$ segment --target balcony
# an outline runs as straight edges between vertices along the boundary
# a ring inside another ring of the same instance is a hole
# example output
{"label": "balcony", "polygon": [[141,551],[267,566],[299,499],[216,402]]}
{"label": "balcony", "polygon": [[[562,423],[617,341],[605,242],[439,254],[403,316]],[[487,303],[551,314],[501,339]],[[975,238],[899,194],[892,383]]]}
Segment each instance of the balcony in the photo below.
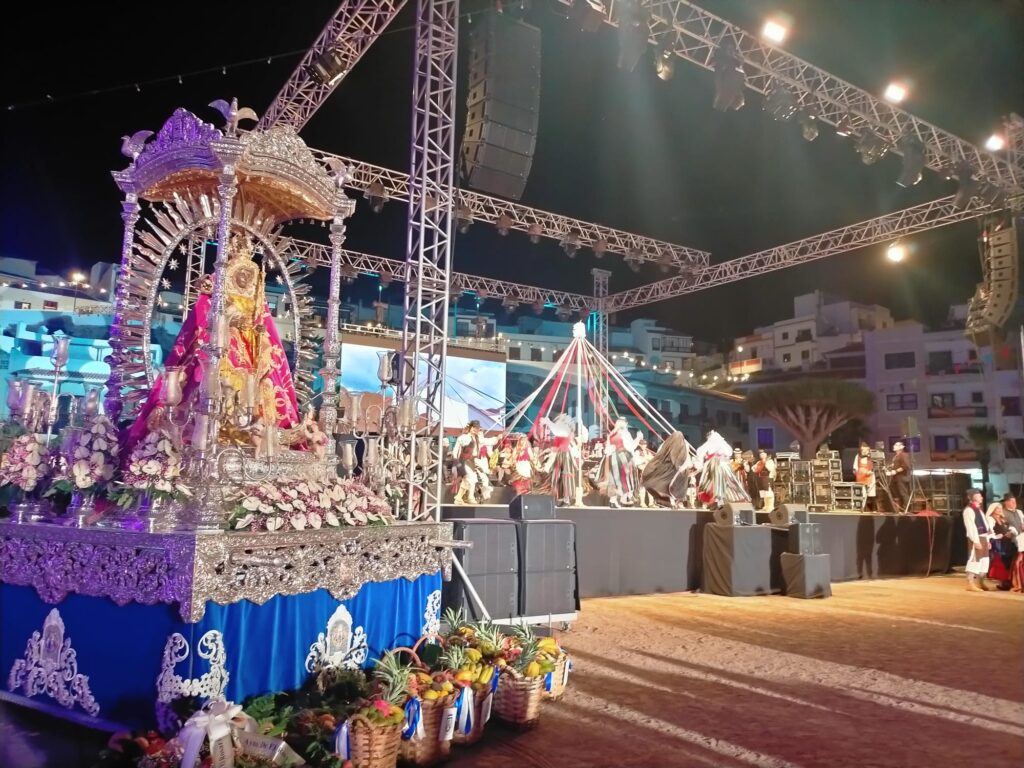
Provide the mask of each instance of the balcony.
{"label": "balcony", "polygon": [[930,453],[932,462],[978,462],[978,454],[976,449],[959,449],[951,451],[936,451],[934,450]]}
{"label": "balcony", "polygon": [[983,373],[982,364],[978,361],[968,361],[970,362],[955,363],[948,365],[928,365],[925,373],[929,376],[959,375],[977,375]]}
{"label": "balcony", "polygon": [[940,407],[933,406],[928,408],[928,417],[933,419],[956,418],[987,418],[989,409],[985,406],[973,406],[966,406]]}

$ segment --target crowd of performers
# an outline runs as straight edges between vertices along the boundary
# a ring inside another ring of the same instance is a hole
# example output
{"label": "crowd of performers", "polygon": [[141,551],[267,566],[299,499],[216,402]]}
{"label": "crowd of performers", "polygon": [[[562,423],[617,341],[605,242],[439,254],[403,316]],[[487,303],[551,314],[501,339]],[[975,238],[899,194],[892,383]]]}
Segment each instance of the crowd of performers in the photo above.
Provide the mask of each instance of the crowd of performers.
{"label": "crowd of performers", "polygon": [[590,440],[584,427],[564,413],[552,420],[544,417],[530,434],[486,436],[476,421],[470,422],[455,441],[449,461],[455,504],[476,504],[488,501],[496,484],[510,486],[519,494],[532,493],[549,494],[561,505],[582,505],[584,497],[595,491],[606,497],[611,507],[713,508],[729,502],[751,501],[759,508],[768,511],[774,508],[775,459],[762,449],[757,456],[733,447],[714,430],[707,433],[705,442],[694,451],[680,432],[674,432],[654,451],[641,432],[630,432],[625,418],[616,419],[605,438]]}

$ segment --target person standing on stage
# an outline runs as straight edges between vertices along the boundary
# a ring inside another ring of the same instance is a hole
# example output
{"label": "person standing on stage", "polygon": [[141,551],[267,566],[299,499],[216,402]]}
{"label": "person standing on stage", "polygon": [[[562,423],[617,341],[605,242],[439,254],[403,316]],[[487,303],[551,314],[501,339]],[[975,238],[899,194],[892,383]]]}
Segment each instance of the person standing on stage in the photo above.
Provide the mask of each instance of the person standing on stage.
{"label": "person standing on stage", "polygon": [[620,416],[608,436],[605,454],[603,479],[607,484],[607,492],[610,507],[619,508],[622,504],[631,505],[635,502],[633,496],[636,491],[637,472],[634,462],[635,439],[629,431],[626,419]]}
{"label": "person standing on stage", "polygon": [[635,469],[636,482],[635,486],[638,490],[638,505],[644,508],[657,506],[653,498],[648,492],[641,480],[644,470],[654,456],[654,452],[649,448],[646,439],[640,438],[637,443],[633,458]]}
{"label": "person standing on stage", "polygon": [[512,452],[512,464],[511,485],[519,495],[529,493],[532,489],[534,465],[536,461],[533,450],[527,435],[519,435]]}
{"label": "person standing on stage", "polygon": [[863,440],[860,444],[859,451],[853,462],[853,470],[856,482],[865,487],[865,511],[877,512],[877,481],[873,461],[870,455],[870,446]]}
{"label": "person standing on stage", "polygon": [[969,549],[969,555],[965,569],[968,583],[967,591],[989,591],[985,581],[989,569],[990,549],[990,541],[992,534],[992,522],[982,510],[982,491],[973,487],[967,491],[968,504],[963,511],[963,517]]}
{"label": "person standing on stage", "polygon": [[578,474],[582,458],[575,437],[576,430],[570,417],[563,413],[553,421],[544,416],[540,421],[550,432],[553,439],[550,462],[546,469],[550,473],[551,485],[551,492],[558,504],[569,505],[575,503],[578,489]]}
{"label": "person standing on stage", "polygon": [[454,500],[455,504],[477,504],[476,489],[479,481],[476,460],[479,455],[479,422],[471,421],[465,426],[462,434],[456,439],[453,451],[456,463],[456,474],[460,481],[457,494]]}
{"label": "person standing on stage", "polygon": [[696,450],[695,463],[700,472],[700,479],[697,485],[697,499],[711,510],[730,502],[750,501],[750,496],[731,467],[731,449],[727,441],[716,431],[711,430],[707,433],[705,442]]}
{"label": "person standing on stage", "polygon": [[1002,500],[1003,511],[1006,523],[1009,529],[1015,532],[1015,540],[1017,552],[1011,566],[1011,580],[1012,592],[1024,592],[1024,515],[1018,507],[1018,501],[1012,493],[1007,493]]}
{"label": "person standing on stage", "polygon": [[905,446],[902,441],[897,441],[893,446],[894,453],[890,469],[885,472],[891,479],[891,494],[896,514],[908,513],[911,499],[912,477],[912,468],[909,455],[904,451]]}
{"label": "person standing on stage", "polygon": [[758,452],[758,460],[752,468],[752,474],[755,479],[759,496],[762,501],[763,511],[770,513],[774,508],[775,497],[774,492],[774,484],[777,473],[777,466],[775,460],[766,449],[762,448]]}

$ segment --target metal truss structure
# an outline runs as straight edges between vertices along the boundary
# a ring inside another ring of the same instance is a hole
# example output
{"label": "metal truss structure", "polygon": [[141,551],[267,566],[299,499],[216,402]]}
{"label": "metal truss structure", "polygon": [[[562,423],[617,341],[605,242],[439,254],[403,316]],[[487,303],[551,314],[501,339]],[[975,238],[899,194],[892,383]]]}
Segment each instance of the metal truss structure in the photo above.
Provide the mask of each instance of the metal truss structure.
{"label": "metal truss structure", "polygon": [[594,345],[603,356],[607,359],[609,350],[608,321],[607,299],[609,292],[609,279],[611,274],[609,270],[595,268],[591,270],[593,278],[593,285],[595,309],[593,313],[594,329]]}
{"label": "metal truss structure", "polygon": [[[503,232],[515,230],[536,238],[549,238],[561,243],[574,235],[582,247],[589,247],[599,254],[612,253],[627,258],[669,266],[708,265],[710,253],[699,250],[533,208],[513,202],[460,188],[456,193],[456,218],[491,224]],[[409,201],[409,174],[319,150],[313,149],[314,154],[324,161],[341,161],[351,171],[347,185],[370,199]]]}
{"label": "metal truss structure", "polygon": [[200,286],[205,274],[206,262],[206,236],[213,233],[200,233],[192,235],[182,249],[186,254],[185,278],[182,302],[182,322],[195,304],[201,291]]}
{"label": "metal truss structure", "polygon": [[[405,5],[406,0],[345,0],[320,34],[260,120],[258,127],[263,130],[279,124],[290,125],[296,132],[300,131],[371,45]],[[326,54],[332,59],[331,64],[339,69],[338,75],[327,82],[318,82],[310,73],[315,61]]]}
{"label": "metal truss structure", "polygon": [[868,246],[891,241],[900,237],[975,218],[988,210],[988,205],[976,199],[964,209],[954,206],[955,195],[909,208],[714,265],[687,275],[673,278],[610,295],[607,300],[607,311],[612,312],[629,309],[684,295]]}
{"label": "metal truss structure", "polygon": [[[885,143],[890,151],[902,154],[900,143],[908,136],[922,143],[926,166],[941,173],[948,173],[961,162],[969,162],[976,178],[1010,194],[1021,191],[1024,184],[1024,170],[1006,161],[995,153],[986,151],[907,112],[781,49],[769,45],[759,38],[685,0],[647,0],[642,7],[649,16],[649,41],[659,50],[671,50],[675,55],[712,71],[714,56],[722,44],[731,44],[744,71],[746,87],[764,95],[776,87],[785,87],[807,113],[832,126],[843,124],[856,133],[871,131]],[[606,22],[617,27],[624,7],[634,7],[635,1],[610,0]],[[573,0],[558,0],[565,5],[574,5]]]}
{"label": "metal truss structure", "polygon": [[[598,305],[593,296],[548,289],[463,273],[451,272],[451,293],[470,292],[482,300],[494,299],[509,303],[552,306],[587,314]],[[405,282],[405,262],[342,249],[341,262],[350,278],[360,274],[376,276],[387,282]],[[307,241],[292,240],[284,253],[290,258],[299,259],[318,266],[330,266],[330,246]]]}
{"label": "metal truss structure", "polygon": [[[458,0],[417,0],[414,63],[412,128],[403,333],[399,363],[399,397],[413,402],[408,469],[407,515],[440,519],[443,482],[445,384],[454,214],[456,60],[458,33]],[[417,450],[417,441],[423,441],[427,447]],[[422,427],[418,418],[422,408],[424,414]]]}

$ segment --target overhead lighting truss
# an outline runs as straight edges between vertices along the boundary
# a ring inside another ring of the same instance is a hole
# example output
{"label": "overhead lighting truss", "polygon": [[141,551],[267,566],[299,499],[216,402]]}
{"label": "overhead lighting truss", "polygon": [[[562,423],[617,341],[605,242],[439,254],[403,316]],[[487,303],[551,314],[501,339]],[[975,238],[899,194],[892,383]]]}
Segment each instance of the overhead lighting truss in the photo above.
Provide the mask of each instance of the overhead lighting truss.
{"label": "overhead lighting truss", "polygon": [[[677,267],[701,266],[710,263],[708,252],[555,214],[461,188],[457,194],[464,208],[463,213],[471,217],[474,222],[494,224],[501,232],[519,231],[539,240],[543,236],[561,244],[572,232],[578,237],[581,245],[597,244],[601,255],[611,252],[624,257],[631,255],[631,263],[638,262],[664,263],[667,258]],[[365,192],[372,187],[379,199],[409,201],[408,174],[314,149],[314,154],[325,163],[328,159],[341,160],[351,172],[348,182],[350,188]]]}
{"label": "overhead lighting truss", "polygon": [[876,244],[895,240],[900,237],[975,218],[988,207],[984,202],[976,198],[965,207],[958,207],[953,195],[776,247],[714,265],[644,286],[610,295],[606,301],[606,311],[610,313],[634,308],[699,291]]}
{"label": "overhead lighting truss", "polygon": [[[265,129],[281,124],[290,125],[296,132],[300,131],[404,6],[407,0],[345,0],[327,24],[260,120],[258,128]],[[330,72],[322,68],[328,63]]]}

